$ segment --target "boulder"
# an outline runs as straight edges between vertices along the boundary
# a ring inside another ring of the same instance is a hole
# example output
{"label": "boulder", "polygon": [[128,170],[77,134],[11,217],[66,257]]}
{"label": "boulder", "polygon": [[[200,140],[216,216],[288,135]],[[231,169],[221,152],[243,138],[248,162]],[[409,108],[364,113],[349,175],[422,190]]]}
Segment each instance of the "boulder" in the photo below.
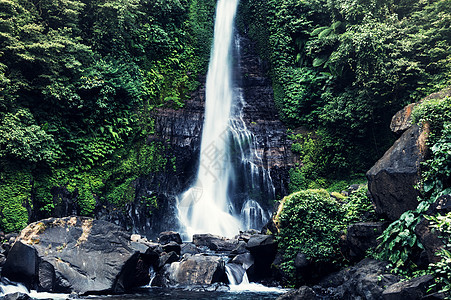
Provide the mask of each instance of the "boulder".
{"label": "boulder", "polygon": [[313,289],[307,286],[303,286],[298,289],[284,294],[278,297],[277,300],[311,300],[322,299],[324,298],[318,296],[313,290]]}
{"label": "boulder", "polygon": [[0,256],[0,268],[2,268],[6,261],[6,257],[5,255],[1,253]]}
{"label": "boulder", "polygon": [[65,218],[51,218],[30,224],[22,231],[17,241],[11,249],[4,267],[2,271],[2,275],[14,281],[21,282],[39,291],[87,294],[94,293],[119,293],[134,287],[139,283],[149,280],[148,273],[143,275],[147,278],[136,278],[136,271],[138,267],[139,253],[131,248],[130,241],[130,235],[117,226],[108,222],[82,217],[67,217]]}
{"label": "boulder", "polygon": [[433,276],[429,274],[415,278],[409,280],[396,283],[388,287],[382,294],[384,300],[402,300],[406,299],[413,300],[417,300],[422,299],[426,292],[430,284],[432,284],[434,280]]}
{"label": "boulder", "polygon": [[234,257],[231,261],[231,263],[237,264],[241,265],[245,270],[247,270],[254,265],[254,260],[253,256],[249,253],[244,253],[246,254],[240,254]]}
{"label": "boulder", "polygon": [[198,254],[202,253],[201,252],[194,244],[190,243],[186,243],[181,245],[181,251],[180,255],[189,254],[193,255]]}
{"label": "boulder", "polygon": [[371,300],[382,299],[382,294],[386,287],[391,285],[401,280],[396,276],[392,274],[387,269],[388,262],[378,261],[372,259],[366,258],[354,266],[340,271],[336,273],[332,274],[321,280],[319,284],[332,299],[364,299]]}
{"label": "boulder", "polygon": [[201,247],[204,246],[209,248],[210,250],[222,252],[220,251],[231,251],[236,248],[238,244],[238,240],[236,239],[229,239],[215,235],[209,234],[196,234],[194,235],[193,236],[193,242],[197,247]]}
{"label": "boulder", "polygon": [[418,103],[413,103],[406,106],[395,114],[392,118],[390,126],[391,131],[395,133],[400,135],[412,126],[412,121],[411,114],[413,109],[417,104]]}
{"label": "boulder", "polygon": [[181,251],[181,245],[173,241],[170,242],[162,246],[163,251],[168,253],[173,251],[174,252],[180,255]]}
{"label": "boulder", "polygon": [[163,245],[165,245],[171,242],[175,242],[178,244],[182,244],[182,240],[179,233],[172,231],[164,231],[166,232],[161,232],[159,235],[159,243]]}
{"label": "boulder", "polygon": [[[430,263],[438,262],[440,259],[436,254],[444,245],[444,241],[439,237],[440,233],[430,227],[430,221],[423,218],[417,225],[415,228],[415,232],[425,249],[428,259]],[[442,215],[446,214],[451,211],[451,195],[445,195],[438,198],[429,208],[426,214],[435,216],[439,214]]]}
{"label": "boulder", "polygon": [[420,163],[424,160],[426,149],[425,143],[428,131],[427,126],[423,129],[416,125],[414,125],[404,133],[374,166],[368,171],[366,175],[368,179],[368,187],[371,198],[376,207],[376,212],[380,215],[384,216],[391,220],[395,220],[399,218],[401,214],[408,210],[416,209],[418,202],[419,191],[414,188],[420,178],[419,171]]}
{"label": "boulder", "polygon": [[161,274],[164,279],[165,280],[159,279],[160,285],[180,285],[184,286],[189,285],[196,285],[211,284],[217,282],[226,282],[225,268],[225,264],[221,257],[217,256],[194,255],[183,258],[182,261],[173,263],[165,266]]}
{"label": "boulder", "polygon": [[260,232],[254,229],[250,229],[245,231],[240,231],[240,234],[236,236],[235,235],[235,239],[238,239],[240,241],[248,242],[248,241],[252,235],[259,234]]}
{"label": "boulder", "polygon": [[347,231],[346,237],[344,242],[342,246],[342,252],[346,258],[352,261],[357,261],[363,259],[367,250],[371,248],[375,248],[379,243],[377,239],[383,232],[387,226],[387,224],[382,222],[363,222],[349,225]]}
{"label": "boulder", "polygon": [[169,253],[162,253],[159,259],[158,264],[158,269],[160,269],[164,267],[164,265],[169,264],[170,264],[179,260],[179,256],[173,251]]}
{"label": "boulder", "polygon": [[251,279],[256,280],[262,279],[266,277],[271,276],[271,266],[276,256],[277,252],[277,243],[274,237],[270,235],[257,234],[252,236],[249,240],[246,247],[250,252],[254,258],[254,273],[256,277]]}
{"label": "boulder", "polygon": [[303,253],[298,252],[296,255],[294,262],[294,265],[297,270],[302,269],[308,267],[310,263],[305,254]]}
{"label": "boulder", "polygon": [[246,247],[246,242],[242,241],[239,241],[237,245],[230,253],[230,254],[234,255],[243,254],[249,252]]}

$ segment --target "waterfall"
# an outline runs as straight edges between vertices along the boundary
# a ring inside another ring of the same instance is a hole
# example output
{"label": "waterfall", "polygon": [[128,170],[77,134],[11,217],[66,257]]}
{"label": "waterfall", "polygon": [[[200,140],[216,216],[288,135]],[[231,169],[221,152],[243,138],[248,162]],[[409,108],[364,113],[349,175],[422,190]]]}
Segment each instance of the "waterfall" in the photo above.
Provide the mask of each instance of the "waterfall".
{"label": "waterfall", "polygon": [[239,0],[218,0],[216,10],[213,46],[207,75],[206,88],[205,116],[201,142],[200,157],[196,178],[190,188],[179,196],[177,200],[178,217],[181,225],[184,238],[189,239],[196,233],[210,233],[228,237],[238,234],[239,230],[248,229],[252,226],[261,227],[269,217],[269,213],[263,209],[255,198],[261,197],[262,191],[270,190],[269,197],[266,192],[265,198],[274,198],[274,188],[269,174],[264,168],[260,157],[255,149],[256,141],[254,136],[247,130],[243,117],[243,108],[245,104],[241,89],[234,83],[232,74],[236,67],[233,63],[233,54],[235,49],[239,53],[238,39],[234,39],[234,20]]}

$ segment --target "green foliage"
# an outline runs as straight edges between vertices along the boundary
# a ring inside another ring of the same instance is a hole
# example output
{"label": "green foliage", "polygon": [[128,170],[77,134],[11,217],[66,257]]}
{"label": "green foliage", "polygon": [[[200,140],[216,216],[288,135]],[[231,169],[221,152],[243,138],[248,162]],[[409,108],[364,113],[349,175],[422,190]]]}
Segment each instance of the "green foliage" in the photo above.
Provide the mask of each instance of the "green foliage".
{"label": "green foliage", "polygon": [[412,119],[414,123],[421,124],[427,124],[431,133],[428,138],[428,144],[433,145],[442,135],[442,130],[444,129],[445,125],[449,123],[451,119],[451,97],[440,97],[436,98],[432,98],[422,102],[415,106],[412,112]]}
{"label": "green foliage", "polygon": [[[304,253],[313,263],[324,262],[343,262],[343,258],[339,250],[339,237],[351,222],[355,222],[362,221],[365,215],[371,214],[373,210],[370,201],[367,196],[367,187],[362,187],[354,193],[338,202],[335,198],[331,197],[326,190],[303,190],[292,194],[284,198],[282,203],[283,207],[281,213],[276,218],[280,230],[277,236],[279,244],[279,249],[283,249],[283,253],[284,261],[281,265],[282,269],[290,276],[291,284],[295,283],[296,277],[295,273],[294,260],[297,253]],[[303,280],[298,277],[297,280]]]}
{"label": "green foliage", "polygon": [[58,156],[59,149],[57,145],[55,144],[53,136],[47,133],[38,124],[37,126],[31,113],[26,109],[20,109],[15,113],[7,113],[0,121],[0,158],[9,158],[32,162],[38,162],[42,161],[53,162]]}
{"label": "green foliage", "polygon": [[415,226],[421,221],[422,215],[429,207],[429,202],[421,202],[415,211],[408,211],[402,214],[399,219],[390,224],[388,227],[379,238],[381,241],[378,247],[379,252],[374,257],[391,262],[395,271],[412,271],[417,267],[411,259],[424,248],[415,233]]}
{"label": "green foliage", "polygon": [[0,228],[6,232],[12,232],[22,230],[28,223],[28,213],[26,207],[31,207],[31,181],[32,179],[30,170],[25,169],[20,171],[14,169],[0,164]]}
{"label": "green foliage", "polygon": [[341,210],[344,210],[344,220],[345,224],[350,224],[359,222],[364,221],[376,221],[377,219],[375,215],[373,203],[371,201],[368,197],[368,188],[366,184],[365,186],[361,187],[355,191],[351,192],[350,195],[342,200],[344,203]]}
{"label": "green foliage", "polygon": [[339,157],[342,163],[327,165],[328,173],[341,173],[350,169],[359,172],[367,170],[374,162],[392,143],[392,137],[387,126],[393,114],[403,106],[451,83],[450,65],[451,61],[451,5],[449,1],[434,1],[426,2],[404,1],[395,4],[391,1],[343,1],[309,0],[305,1],[287,0],[247,0],[242,2],[242,14],[239,27],[257,41],[257,47],[262,57],[270,63],[276,106],[287,125],[292,128],[304,126],[313,131],[322,131],[325,142],[336,147],[323,147],[322,154],[326,157]]}
{"label": "green foliage", "polygon": [[284,257],[287,261],[281,266],[291,271],[293,267],[293,260],[298,252],[302,252],[310,259],[314,261],[328,261],[336,259],[340,256],[336,246],[340,234],[344,227],[342,221],[342,213],[339,203],[329,196],[328,192],[324,190],[305,190],[287,196],[283,204],[283,210],[278,219],[280,226],[280,231],[278,237],[279,247],[284,250]]}
{"label": "green foliage", "polygon": [[323,144],[320,137],[309,133],[304,135],[303,134],[291,135],[290,138],[295,141],[292,145],[292,152],[300,156],[302,161],[301,165],[296,166],[289,171],[290,178],[289,189],[291,193],[304,189],[324,187],[324,182],[321,182],[320,178],[325,176],[324,171],[327,165],[327,160],[321,157]]}
{"label": "green foliage", "polygon": [[442,259],[436,263],[430,265],[429,271],[435,275],[435,282],[434,286],[439,287],[441,292],[445,293],[447,299],[451,299],[451,212],[446,215],[442,216],[430,216],[426,218],[432,222],[432,228],[440,232],[442,238],[446,246],[436,254]]}
{"label": "green foliage", "polygon": [[0,228],[8,231],[22,229],[28,218],[26,203],[32,199],[36,207],[31,209],[36,217],[52,217],[61,200],[51,191],[54,187],[67,188],[78,205],[81,215],[92,215],[98,204],[122,206],[135,198],[135,179],[148,174],[163,171],[171,158],[164,155],[166,145],[159,143],[146,143],[147,135],[155,133],[153,127],[153,109],[160,107],[180,108],[199,84],[197,80],[207,67],[213,28],[215,1],[180,0],[135,0],[131,1],[55,0],[30,1],[10,0],[0,2],[0,163],[6,170],[0,169],[0,176],[9,178],[11,173],[30,174],[32,185],[25,191],[10,196],[14,188],[21,190],[22,183],[15,181],[0,183],[8,186],[0,195],[4,199],[12,198],[11,203],[1,200],[0,205],[4,217]]}

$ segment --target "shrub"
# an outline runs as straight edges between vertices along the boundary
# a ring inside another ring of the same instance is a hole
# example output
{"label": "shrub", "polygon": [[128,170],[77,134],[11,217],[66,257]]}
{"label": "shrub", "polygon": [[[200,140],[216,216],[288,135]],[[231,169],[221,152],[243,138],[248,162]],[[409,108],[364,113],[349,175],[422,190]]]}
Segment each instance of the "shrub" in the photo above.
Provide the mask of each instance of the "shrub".
{"label": "shrub", "polygon": [[277,237],[280,249],[283,249],[285,262],[280,267],[294,278],[294,260],[298,252],[305,254],[310,261],[317,262],[321,262],[332,261],[338,259],[340,255],[337,246],[340,234],[345,228],[343,221],[343,212],[338,202],[329,196],[329,193],[325,190],[305,190],[291,194],[284,199],[282,212],[276,221],[279,223],[280,231]]}
{"label": "shrub", "polygon": [[429,269],[431,273],[435,275],[435,286],[439,287],[441,292],[444,292],[447,297],[447,299],[451,299],[451,212],[444,216],[430,217],[427,218],[432,222],[432,227],[440,232],[443,239],[445,243],[445,247],[440,251],[436,254],[442,259],[436,263],[431,265]]}

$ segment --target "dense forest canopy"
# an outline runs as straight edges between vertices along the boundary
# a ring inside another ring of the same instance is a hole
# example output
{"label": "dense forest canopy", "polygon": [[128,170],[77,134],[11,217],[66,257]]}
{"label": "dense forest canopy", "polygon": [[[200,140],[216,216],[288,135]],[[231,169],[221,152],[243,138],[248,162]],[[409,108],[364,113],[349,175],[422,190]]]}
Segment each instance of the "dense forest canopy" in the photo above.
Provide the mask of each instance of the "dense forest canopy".
{"label": "dense forest canopy", "polygon": [[205,72],[208,61],[213,27],[215,1],[159,0],[104,1],[64,0],[37,1],[17,0],[0,0],[0,185],[1,229],[10,231],[22,228],[28,220],[27,209],[40,217],[51,216],[54,205],[50,191],[52,187],[65,186],[77,195],[82,215],[90,215],[96,203],[96,196],[103,192],[103,199],[119,204],[133,197],[131,182],[140,175],[157,171],[171,161],[164,154],[164,146],[158,143],[145,143],[145,137],[153,131],[152,110],[159,106],[182,107],[183,102],[198,85],[198,75]]}
{"label": "dense forest canopy", "polygon": [[[381,157],[393,140],[389,127],[390,120],[394,113],[408,103],[419,101],[423,97],[451,84],[451,1],[445,0],[433,1],[337,0],[265,0],[261,1],[243,0],[240,28],[256,40],[262,57],[270,62],[275,100],[280,116],[293,131],[293,138],[296,142],[292,149],[304,157],[304,167],[292,171],[293,191],[310,185],[317,186],[313,181],[328,174],[335,174],[339,177],[354,172],[365,172],[377,158]],[[298,135],[300,125],[312,133]]]}

